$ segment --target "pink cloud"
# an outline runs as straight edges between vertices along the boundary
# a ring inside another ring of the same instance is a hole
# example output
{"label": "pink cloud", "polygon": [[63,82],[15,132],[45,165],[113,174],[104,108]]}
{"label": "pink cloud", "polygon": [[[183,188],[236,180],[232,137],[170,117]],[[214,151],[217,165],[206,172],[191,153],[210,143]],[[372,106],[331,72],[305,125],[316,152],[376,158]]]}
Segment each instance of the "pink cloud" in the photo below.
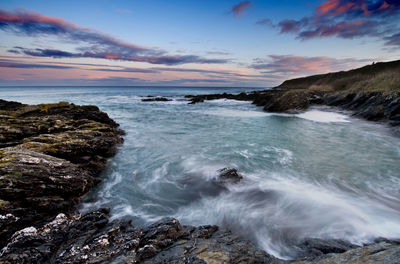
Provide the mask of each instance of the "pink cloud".
{"label": "pink cloud", "polygon": [[250,1],[243,1],[238,4],[232,7],[231,12],[232,13],[236,16],[234,17],[239,17],[245,10],[249,8],[252,4]]}

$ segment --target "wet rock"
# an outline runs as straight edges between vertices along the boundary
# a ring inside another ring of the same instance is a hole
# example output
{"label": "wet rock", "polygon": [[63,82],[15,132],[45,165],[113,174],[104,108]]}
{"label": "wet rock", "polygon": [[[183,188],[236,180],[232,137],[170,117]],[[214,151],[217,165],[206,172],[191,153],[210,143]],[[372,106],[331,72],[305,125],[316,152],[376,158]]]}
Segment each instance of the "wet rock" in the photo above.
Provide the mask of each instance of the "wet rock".
{"label": "wet rock", "polygon": [[219,175],[218,174],[218,179],[219,183],[223,184],[223,185],[231,183],[237,183],[244,177],[238,173],[236,169],[232,168],[223,168],[218,171]]}
{"label": "wet rock", "polygon": [[[207,227],[199,227],[203,230],[199,232],[198,228],[188,228],[191,232],[179,240],[169,247],[160,251],[158,254],[151,258],[144,260],[143,263],[283,263],[285,262],[277,259],[263,251],[258,249],[250,242],[239,238],[228,231],[217,231],[216,227],[209,226]],[[205,236],[199,234],[201,234],[208,234]]]}
{"label": "wet rock", "polygon": [[307,260],[292,262],[298,264],[312,264],[316,263],[331,264],[339,264],[352,263],[356,264],[373,263],[383,263],[392,264],[399,263],[400,249],[400,245],[384,242],[374,244],[350,250],[340,254],[330,254],[321,256],[317,258]]}
{"label": "wet rock", "polygon": [[131,226],[129,222],[117,222],[108,224],[108,215],[109,211],[105,209],[100,210],[83,215],[76,214],[68,217],[64,214],[60,214],[52,221],[39,228],[29,227],[15,233],[0,255],[1,263],[79,263],[101,263],[108,262],[122,254],[136,262],[136,256],[135,251],[139,244],[139,239],[142,234],[140,230]]}
{"label": "wet rock", "polygon": [[240,239],[227,231],[218,231],[217,226],[183,227],[176,219],[170,218],[163,219],[143,229],[132,226],[130,222],[122,221],[108,222],[108,209],[101,209],[96,211],[82,215],[77,214],[69,216],[62,214],[57,215],[54,220],[38,228],[28,227],[15,233],[0,254],[0,263],[270,263],[282,263],[279,260],[258,249],[248,241]]}
{"label": "wet rock", "polygon": [[163,97],[153,97],[149,98],[145,98],[140,100],[143,102],[152,102],[157,101],[162,102],[171,101],[173,100]]}
{"label": "wet rock", "polygon": [[368,120],[377,121],[390,121],[388,122],[396,126],[396,122],[400,117],[400,96],[395,94],[386,94],[377,92],[365,93],[361,92],[359,93],[352,93],[344,95],[338,94],[332,95],[328,95],[323,98],[323,103],[332,106],[336,106],[353,111],[354,115],[364,118]]}
{"label": "wet rock", "polygon": [[255,105],[263,107],[264,111],[275,112],[295,112],[304,110],[315,104],[320,104],[339,107],[343,109],[353,111],[354,115],[368,120],[386,122],[393,126],[400,126],[400,97],[399,86],[400,60],[382,63],[378,63],[349,71],[344,71],[293,79],[285,81],[280,85],[272,89],[261,91],[256,91],[249,93],[242,93],[237,95],[224,93],[220,94],[198,95],[186,95],[190,100],[189,104],[201,102],[205,100],[226,99],[230,99],[252,101]]}
{"label": "wet rock", "polygon": [[22,150],[14,147],[0,150],[0,186],[0,199],[4,202],[0,207],[0,214],[5,215],[11,214],[17,218],[17,220],[3,223],[0,232],[0,237],[2,241],[17,230],[25,226],[37,224],[60,212],[64,212],[69,210],[78,203],[79,197],[92,188],[98,181],[91,175],[77,165],[65,160],[29,150]]}
{"label": "wet rock", "polygon": [[228,99],[243,101],[249,101],[254,100],[255,97],[255,93],[245,93],[243,92],[239,94],[230,94],[226,93],[218,94],[198,95],[186,95],[185,97],[190,99],[190,102],[187,104],[193,104],[203,102],[206,100]]}
{"label": "wet rock", "polygon": [[194,104],[202,102],[204,102],[204,99],[200,97],[196,97],[192,98],[188,104]]}
{"label": "wet rock", "polygon": [[312,238],[308,238],[303,241],[295,246],[301,253],[297,255],[297,258],[307,258],[319,256],[326,254],[333,253],[342,253],[347,251],[358,247],[358,246],[342,240],[334,239],[326,239]]}
{"label": "wet rock", "polygon": [[149,226],[144,230],[144,234],[143,243],[147,244],[151,243],[156,245],[160,245],[163,247],[171,241],[173,241],[184,235],[185,235],[185,231],[181,225],[180,225],[179,221],[173,218],[165,218],[156,222]]}
{"label": "wet rock", "polygon": [[115,154],[118,144],[122,143],[123,132],[117,128],[117,124],[95,106],[79,106],[63,102],[56,104],[28,105],[0,100],[0,215],[13,215],[13,221],[0,221],[0,247],[13,232],[27,226],[40,224],[59,213],[70,211],[79,201],[79,197],[91,189],[100,180],[94,177],[104,168],[107,158]]}

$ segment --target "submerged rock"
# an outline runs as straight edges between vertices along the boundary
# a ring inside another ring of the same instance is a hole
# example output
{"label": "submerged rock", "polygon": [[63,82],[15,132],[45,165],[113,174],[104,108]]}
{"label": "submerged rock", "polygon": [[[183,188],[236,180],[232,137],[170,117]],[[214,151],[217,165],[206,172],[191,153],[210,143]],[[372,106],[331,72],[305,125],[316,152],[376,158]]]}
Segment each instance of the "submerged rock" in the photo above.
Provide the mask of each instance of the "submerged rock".
{"label": "submerged rock", "polygon": [[158,101],[162,102],[171,101],[173,100],[163,97],[153,97],[149,98],[145,98],[140,100],[143,102],[151,102]]}
{"label": "submerged rock", "polygon": [[224,168],[219,170],[218,169],[219,176],[218,174],[218,179],[219,183],[223,184],[223,185],[231,183],[237,183],[244,177],[238,173],[236,169],[232,168]]}

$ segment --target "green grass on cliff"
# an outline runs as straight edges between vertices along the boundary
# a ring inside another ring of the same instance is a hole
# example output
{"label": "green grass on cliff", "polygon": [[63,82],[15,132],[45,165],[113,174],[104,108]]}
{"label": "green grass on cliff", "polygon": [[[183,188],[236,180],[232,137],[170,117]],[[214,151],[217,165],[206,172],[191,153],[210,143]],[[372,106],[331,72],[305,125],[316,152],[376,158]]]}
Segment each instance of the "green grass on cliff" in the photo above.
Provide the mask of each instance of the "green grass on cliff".
{"label": "green grass on cliff", "polygon": [[327,92],[350,92],[355,93],[362,92],[366,93],[373,92],[394,93],[392,92],[400,93],[400,60],[396,61],[377,63],[353,70],[317,75],[306,77],[288,80],[279,85],[277,88],[292,90],[309,90]]}

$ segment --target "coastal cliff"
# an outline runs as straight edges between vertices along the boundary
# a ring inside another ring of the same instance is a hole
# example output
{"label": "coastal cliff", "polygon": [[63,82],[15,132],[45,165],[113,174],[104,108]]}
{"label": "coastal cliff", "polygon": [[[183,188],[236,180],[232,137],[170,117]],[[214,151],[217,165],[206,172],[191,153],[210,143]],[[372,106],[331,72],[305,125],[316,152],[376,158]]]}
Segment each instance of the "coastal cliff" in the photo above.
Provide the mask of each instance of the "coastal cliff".
{"label": "coastal cliff", "polygon": [[[300,248],[304,253],[297,262],[280,260],[259,249],[244,236],[240,237],[228,231],[212,225],[195,227],[181,225],[177,219],[166,218],[145,227],[136,226],[129,221],[117,220],[111,222],[109,209],[101,209],[81,215],[76,209],[81,197],[100,181],[97,176],[105,167],[107,159],[116,153],[118,145],[122,144],[124,133],[113,120],[95,106],[80,106],[63,102],[56,104],[28,105],[0,100],[0,236],[1,240],[0,263],[322,263],[364,263],[370,261],[395,263],[400,253],[400,245],[395,241],[381,239],[372,244],[361,247],[344,241],[309,238],[294,246]],[[233,169],[223,168],[220,172],[221,184],[234,184],[243,178]]]}
{"label": "coastal cliff", "polygon": [[386,122],[397,127],[400,123],[400,60],[396,61],[377,63],[352,70],[318,75],[284,81],[282,84],[270,90],[259,91],[248,93],[241,93],[237,95],[225,94],[186,96],[192,101],[189,103],[197,103],[206,100],[211,100],[224,98],[229,99],[251,101],[258,106],[262,106],[265,111],[274,112],[281,112],[300,111],[308,108],[313,105],[323,105],[334,106],[353,111],[354,115],[369,120]]}

